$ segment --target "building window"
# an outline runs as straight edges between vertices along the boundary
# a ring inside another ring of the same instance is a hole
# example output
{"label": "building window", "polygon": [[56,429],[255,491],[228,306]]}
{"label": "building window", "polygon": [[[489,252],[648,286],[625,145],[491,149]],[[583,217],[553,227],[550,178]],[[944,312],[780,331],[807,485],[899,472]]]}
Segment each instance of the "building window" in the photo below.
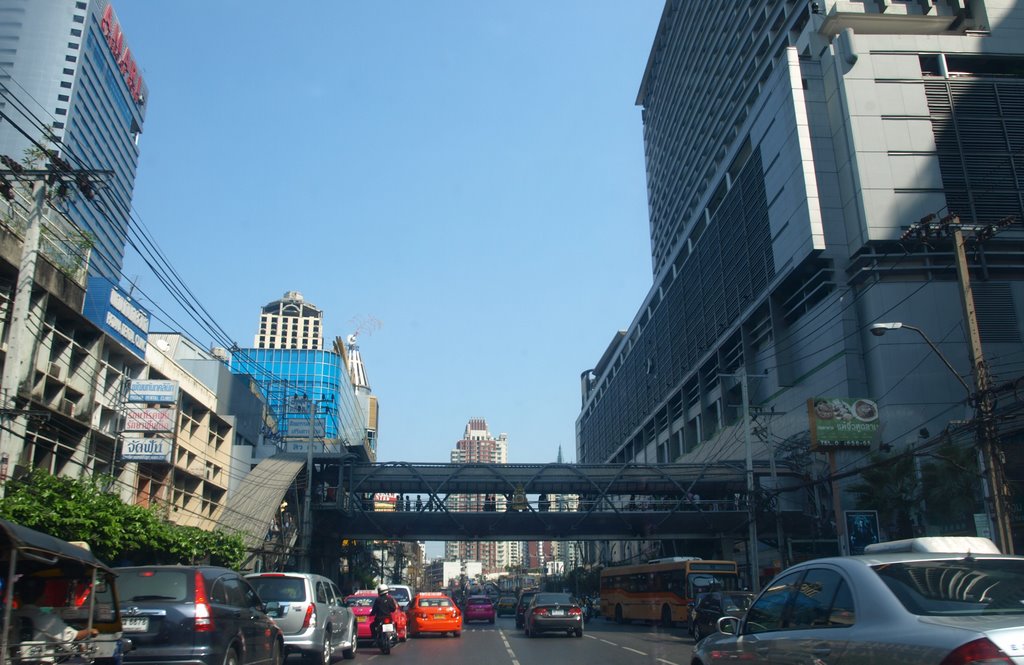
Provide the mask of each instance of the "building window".
{"label": "building window", "polygon": [[85,20],[85,16],[75,15],[72,20],[76,23],[83,23],[84,25]]}
{"label": "building window", "polygon": [[80,46],[78,43],[74,42],[69,42],[67,47],[73,50],[78,50]]}
{"label": "building window", "polygon": [[56,110],[55,108],[55,113],[59,115],[67,115],[67,109],[63,108],[57,108]]}
{"label": "building window", "polygon": [[84,2],[76,2],[76,8],[81,10],[85,10],[87,8],[87,4]]}
{"label": "building window", "polygon": [[63,74],[66,75],[74,75],[74,69],[70,68],[64,68],[63,70]]}
{"label": "building window", "polygon": [[64,58],[68,62],[73,62],[71,63],[77,62],[77,57],[72,55],[69,55]]}
{"label": "building window", "polygon": [[53,124],[52,122],[52,127],[56,129],[61,129],[65,126],[63,122],[54,122]]}
{"label": "building window", "polygon": [[69,89],[72,87],[72,83],[69,81],[64,81],[60,82],[60,87],[63,88]]}
{"label": "building window", "polygon": [[70,32],[71,35],[77,37],[81,37],[82,35],[82,31],[81,29],[73,28]]}
{"label": "building window", "polygon": [[69,101],[69,96],[67,95],[58,95],[58,101],[62,101],[65,102]]}

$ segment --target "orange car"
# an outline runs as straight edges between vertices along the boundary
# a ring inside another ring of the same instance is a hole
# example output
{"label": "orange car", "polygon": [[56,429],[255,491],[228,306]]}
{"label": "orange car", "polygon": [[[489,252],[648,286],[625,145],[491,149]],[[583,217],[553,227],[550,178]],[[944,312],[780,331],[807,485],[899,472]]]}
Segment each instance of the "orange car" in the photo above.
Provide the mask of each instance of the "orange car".
{"label": "orange car", "polygon": [[[372,640],[371,627],[372,620],[371,615],[372,606],[378,595],[375,590],[361,590],[345,598],[345,605],[351,609],[357,623],[358,640]],[[396,629],[400,642],[407,640],[408,630],[405,613],[397,609],[393,614]]]}
{"label": "orange car", "polygon": [[456,637],[460,637],[463,623],[462,613],[452,600],[442,592],[421,592],[416,595],[411,602],[407,611],[409,633],[413,636],[419,636],[426,633],[437,633],[444,634],[450,632]]}

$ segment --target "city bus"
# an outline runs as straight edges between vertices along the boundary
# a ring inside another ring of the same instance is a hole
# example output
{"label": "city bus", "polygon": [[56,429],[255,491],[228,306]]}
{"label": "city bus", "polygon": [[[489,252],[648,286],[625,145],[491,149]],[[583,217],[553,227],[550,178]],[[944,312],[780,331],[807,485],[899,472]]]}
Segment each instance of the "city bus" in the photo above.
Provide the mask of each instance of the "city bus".
{"label": "city bus", "polygon": [[693,557],[672,557],[652,560],[644,564],[608,567],[602,570],[600,578],[601,614],[607,619],[622,623],[638,620],[658,622],[667,627],[677,622],[687,622],[691,604],[703,593],[719,590],[727,591],[740,589],[739,567],[735,561],[721,560],[704,560]]}

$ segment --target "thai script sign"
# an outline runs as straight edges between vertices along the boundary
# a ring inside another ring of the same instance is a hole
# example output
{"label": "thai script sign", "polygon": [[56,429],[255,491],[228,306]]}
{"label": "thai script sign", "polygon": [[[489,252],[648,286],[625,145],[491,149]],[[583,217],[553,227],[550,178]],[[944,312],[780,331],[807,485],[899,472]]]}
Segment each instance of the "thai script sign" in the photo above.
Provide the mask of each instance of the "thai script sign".
{"label": "thai script sign", "polygon": [[173,442],[171,438],[163,437],[143,438],[125,437],[122,442],[121,460],[129,461],[170,462],[173,448]]}
{"label": "thai script sign", "polygon": [[807,401],[809,415],[811,450],[853,448],[869,448],[879,429],[879,413],[877,405],[874,401],[862,398],[812,398]]}
{"label": "thai script sign", "polygon": [[143,408],[141,409],[126,409],[125,414],[125,423],[122,431],[163,432],[173,432],[175,428],[175,422],[177,409],[171,408]]}
{"label": "thai script sign", "polygon": [[165,403],[172,404],[176,402],[178,393],[178,382],[169,380],[132,380],[126,401],[138,403]]}

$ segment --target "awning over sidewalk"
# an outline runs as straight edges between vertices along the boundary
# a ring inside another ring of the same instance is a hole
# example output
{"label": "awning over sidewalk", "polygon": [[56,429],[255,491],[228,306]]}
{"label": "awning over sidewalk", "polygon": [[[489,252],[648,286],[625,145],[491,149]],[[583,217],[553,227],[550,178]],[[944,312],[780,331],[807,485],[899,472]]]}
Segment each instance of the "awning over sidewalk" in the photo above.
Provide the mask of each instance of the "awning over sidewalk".
{"label": "awning over sidewalk", "polygon": [[256,549],[263,543],[287,493],[306,463],[306,456],[297,454],[280,454],[262,461],[246,476],[230,498],[219,523],[220,528],[229,533],[241,535],[247,550]]}

